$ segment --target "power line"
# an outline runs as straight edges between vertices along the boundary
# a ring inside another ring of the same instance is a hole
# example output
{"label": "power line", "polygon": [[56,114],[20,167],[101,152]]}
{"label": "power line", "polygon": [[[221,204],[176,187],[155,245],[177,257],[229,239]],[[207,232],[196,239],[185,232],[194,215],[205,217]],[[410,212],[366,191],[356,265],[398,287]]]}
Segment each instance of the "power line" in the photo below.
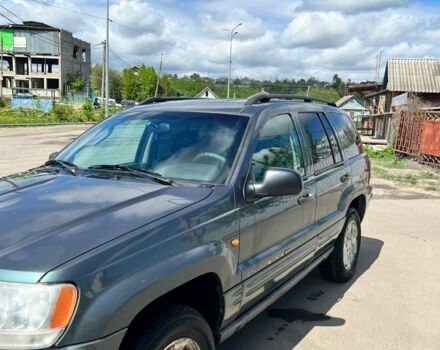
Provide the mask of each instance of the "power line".
{"label": "power line", "polygon": [[38,0],[29,0],[27,1],[32,1],[36,3],[42,4],[48,6],[60,9],[74,13],[99,19],[106,20],[106,19],[107,18],[94,15],[80,11],[71,9],[57,5],[56,5],[52,3],[48,3],[44,1]]}
{"label": "power line", "polygon": [[10,13],[14,16],[22,21],[24,21],[24,19],[20,17],[13,12],[11,11],[3,5],[0,4],[0,8],[1,7],[6,10],[6,11]]}
{"label": "power line", "polygon": [[130,65],[125,61],[117,54],[116,53],[116,52],[111,49],[109,49],[111,54],[124,66],[129,67]]}
{"label": "power line", "polygon": [[16,23],[6,16],[4,14],[0,13],[0,16],[4,17],[4,18],[13,24],[17,24]]}

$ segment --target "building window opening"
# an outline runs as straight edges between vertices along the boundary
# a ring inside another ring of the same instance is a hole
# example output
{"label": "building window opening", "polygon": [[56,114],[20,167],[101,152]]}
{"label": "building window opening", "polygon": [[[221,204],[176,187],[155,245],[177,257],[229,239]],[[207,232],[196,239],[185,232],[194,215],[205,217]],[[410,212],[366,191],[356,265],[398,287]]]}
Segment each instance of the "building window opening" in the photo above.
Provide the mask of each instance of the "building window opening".
{"label": "building window opening", "polygon": [[87,61],[86,56],[86,49],[82,49],[82,62],[86,62]]}
{"label": "building window opening", "polygon": [[19,75],[28,75],[29,73],[29,69],[28,58],[18,57],[16,59],[16,74]]}
{"label": "building window opening", "polygon": [[37,89],[44,89],[44,79],[42,78],[35,78],[31,80],[32,88]]}
{"label": "building window opening", "polygon": [[59,67],[58,60],[56,59],[46,59],[46,73],[59,73]]}
{"label": "building window opening", "polygon": [[59,79],[47,79],[47,89],[59,89]]}
{"label": "building window opening", "polygon": [[79,47],[76,45],[74,45],[73,52],[73,57],[74,59],[78,59],[78,55]]}
{"label": "building window opening", "polygon": [[3,57],[3,60],[0,60],[0,70],[1,68],[3,72],[7,72],[12,71],[12,58],[10,57]]}
{"label": "building window opening", "polygon": [[44,73],[44,59],[42,59],[34,58],[33,60],[32,58],[31,71],[34,73]]}

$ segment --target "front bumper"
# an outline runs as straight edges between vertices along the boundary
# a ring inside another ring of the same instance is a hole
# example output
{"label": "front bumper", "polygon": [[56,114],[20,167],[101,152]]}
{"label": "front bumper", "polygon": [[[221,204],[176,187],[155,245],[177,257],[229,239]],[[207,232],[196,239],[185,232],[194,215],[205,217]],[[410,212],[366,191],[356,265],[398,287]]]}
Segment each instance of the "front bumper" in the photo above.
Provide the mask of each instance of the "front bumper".
{"label": "front bumper", "polygon": [[55,348],[62,350],[118,350],[127,331],[127,328],[111,335],[101,339],[94,341],[86,343],[66,346],[67,347]]}

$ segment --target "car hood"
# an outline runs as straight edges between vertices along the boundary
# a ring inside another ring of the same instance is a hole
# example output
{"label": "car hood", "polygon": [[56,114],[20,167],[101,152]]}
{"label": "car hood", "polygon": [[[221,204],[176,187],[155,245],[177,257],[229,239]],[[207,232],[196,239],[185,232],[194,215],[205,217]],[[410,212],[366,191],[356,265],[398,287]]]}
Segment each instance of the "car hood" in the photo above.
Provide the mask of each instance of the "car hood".
{"label": "car hood", "polygon": [[27,275],[33,279],[75,257],[109,241],[204,199],[211,193],[213,189],[176,186],[166,186],[146,181],[123,181],[91,177],[54,174],[25,173],[18,176],[9,177],[0,181],[0,280],[19,280]]}

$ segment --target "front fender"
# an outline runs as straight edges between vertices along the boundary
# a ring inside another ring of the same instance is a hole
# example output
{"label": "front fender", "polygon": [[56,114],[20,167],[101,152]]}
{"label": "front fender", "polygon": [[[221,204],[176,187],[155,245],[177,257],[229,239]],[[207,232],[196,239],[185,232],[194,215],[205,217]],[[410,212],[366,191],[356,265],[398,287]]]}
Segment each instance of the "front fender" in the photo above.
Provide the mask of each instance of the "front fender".
{"label": "front fender", "polygon": [[[138,269],[122,278],[113,278],[115,271],[122,270],[132,263],[126,259],[121,260],[116,264],[109,265],[105,268],[87,275],[79,282],[80,298],[79,306],[73,321],[67,332],[58,345],[63,346],[70,344],[90,341],[104,337],[127,327],[140,311],[153,301],[170,291],[204,274],[213,273],[217,275],[224,286],[233,283],[232,278],[236,275],[234,255],[228,245],[223,242],[212,241],[168,258],[159,263]],[[49,274],[42,282],[48,282],[53,278]],[[137,256],[136,261],[143,261],[142,256]],[[144,254],[149,254],[146,250]]]}

